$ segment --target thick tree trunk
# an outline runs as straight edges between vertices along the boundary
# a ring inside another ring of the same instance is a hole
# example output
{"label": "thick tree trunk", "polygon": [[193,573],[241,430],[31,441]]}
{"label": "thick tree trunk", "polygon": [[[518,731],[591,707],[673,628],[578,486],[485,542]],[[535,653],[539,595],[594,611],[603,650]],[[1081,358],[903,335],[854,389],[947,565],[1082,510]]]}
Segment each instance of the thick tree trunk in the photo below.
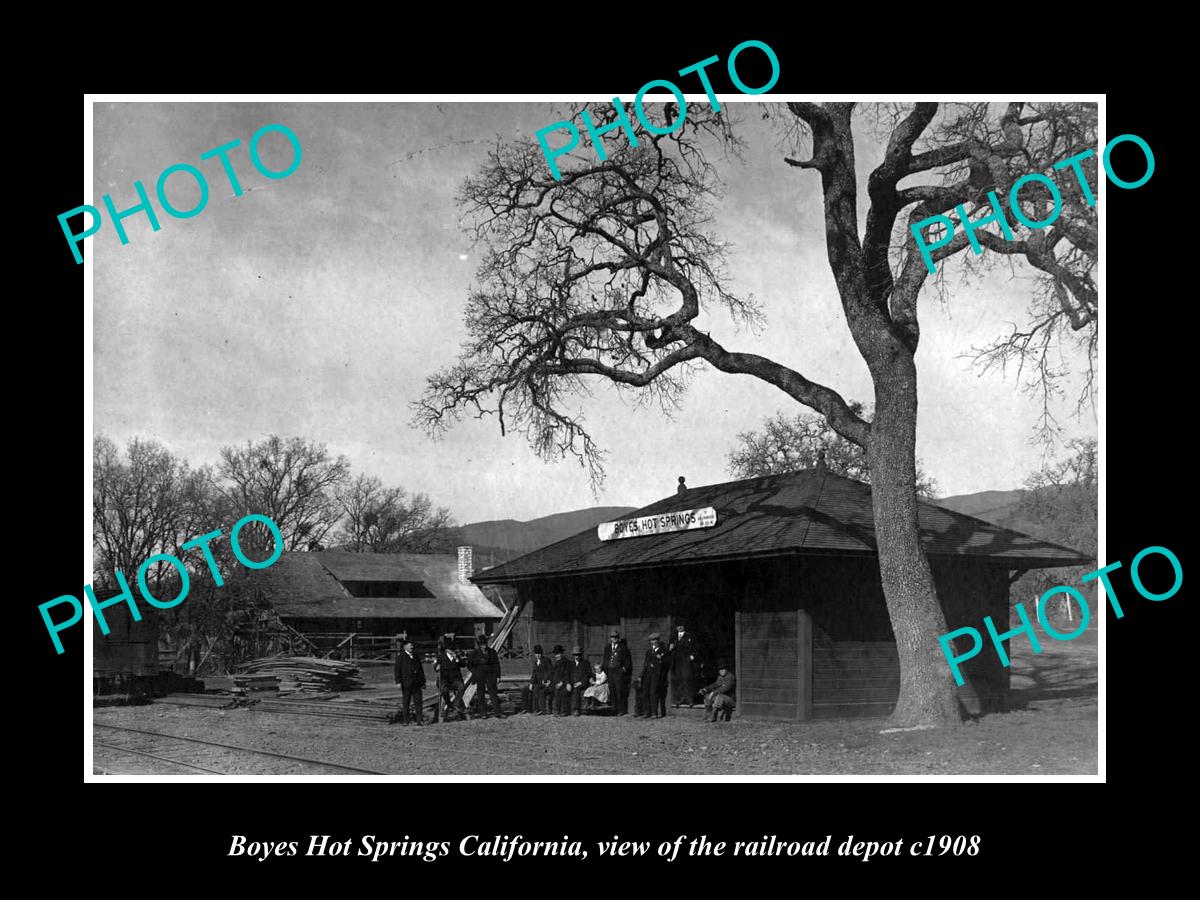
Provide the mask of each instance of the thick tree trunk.
{"label": "thick tree trunk", "polygon": [[900,350],[882,371],[875,371],[875,412],[868,455],[872,488],[875,527],[883,589],[896,640],[901,675],[899,697],[892,719],[896,726],[941,726],[961,722],[958,695],[937,639],[948,630],[918,530],[915,451],[917,400],[916,368],[911,354]]}

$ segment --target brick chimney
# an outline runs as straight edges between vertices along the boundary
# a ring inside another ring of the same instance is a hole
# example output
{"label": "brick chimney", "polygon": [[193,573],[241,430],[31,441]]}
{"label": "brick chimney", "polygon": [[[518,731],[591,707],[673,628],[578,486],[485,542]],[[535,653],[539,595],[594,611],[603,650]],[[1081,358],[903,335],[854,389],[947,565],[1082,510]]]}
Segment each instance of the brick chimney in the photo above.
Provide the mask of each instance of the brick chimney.
{"label": "brick chimney", "polygon": [[460,546],[457,548],[458,560],[458,572],[459,580],[465,583],[470,583],[469,580],[474,573],[473,554],[473,547],[469,546]]}

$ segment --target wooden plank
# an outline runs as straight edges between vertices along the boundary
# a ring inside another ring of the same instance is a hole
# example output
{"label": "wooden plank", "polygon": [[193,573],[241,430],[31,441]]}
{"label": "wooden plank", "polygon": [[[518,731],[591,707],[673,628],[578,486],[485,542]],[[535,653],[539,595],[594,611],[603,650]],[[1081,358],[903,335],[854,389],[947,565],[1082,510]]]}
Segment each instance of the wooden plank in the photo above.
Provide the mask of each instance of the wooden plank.
{"label": "wooden plank", "polygon": [[828,689],[826,690],[853,688],[895,688],[899,686],[899,678],[849,678],[823,679],[818,677],[814,679],[814,689]]}
{"label": "wooden plank", "polygon": [[814,663],[814,672],[838,673],[843,672],[857,674],[866,674],[899,672],[899,665],[897,661],[884,661],[880,660],[867,663],[841,663],[837,664],[823,663]]}
{"label": "wooden plank", "polygon": [[735,675],[736,679],[735,694],[735,707],[740,717],[743,699],[743,681],[744,677],[742,651],[742,615],[740,609],[735,609]]}
{"label": "wooden plank", "polygon": [[818,695],[820,702],[824,704],[839,704],[849,702],[897,702],[899,692],[898,689],[891,692],[857,691],[826,692]]}
{"label": "wooden plank", "polygon": [[821,653],[841,655],[893,655],[897,653],[894,642],[889,641],[875,644],[848,644],[841,642],[817,645],[816,652]]}
{"label": "wooden plank", "polygon": [[753,719],[757,718],[783,720],[795,720],[795,704],[782,704],[748,703],[741,714],[748,718]]}
{"label": "wooden plank", "polygon": [[[503,646],[514,628],[522,610],[524,604],[518,599],[501,620],[501,624],[488,642],[488,646],[496,650]],[[468,673],[464,681],[464,689],[462,697],[463,703],[469,706],[472,701],[476,691],[476,685],[472,684],[472,673]]]}
{"label": "wooden plank", "polygon": [[796,703],[793,697],[764,696],[756,697],[753,693],[748,691],[745,703],[745,709],[749,711],[756,708],[768,707],[782,711],[787,719],[795,719],[796,709]]}
{"label": "wooden plank", "polygon": [[797,609],[797,631],[799,639],[796,679],[798,698],[797,715],[800,720],[808,720],[812,717],[813,688],[812,623],[811,616],[806,609]]}
{"label": "wooden plank", "polygon": [[771,690],[794,689],[797,683],[795,671],[793,671],[784,676],[765,677],[763,676],[752,676],[747,679],[747,687],[760,686]]}
{"label": "wooden plank", "polygon": [[817,650],[827,652],[856,653],[888,653],[895,652],[895,641],[861,642],[852,642],[840,641],[824,641],[819,644]]}
{"label": "wooden plank", "polygon": [[746,703],[750,705],[766,703],[772,705],[790,705],[792,709],[792,717],[794,717],[797,701],[797,697],[794,689],[785,691],[775,691],[748,687],[744,693]]}

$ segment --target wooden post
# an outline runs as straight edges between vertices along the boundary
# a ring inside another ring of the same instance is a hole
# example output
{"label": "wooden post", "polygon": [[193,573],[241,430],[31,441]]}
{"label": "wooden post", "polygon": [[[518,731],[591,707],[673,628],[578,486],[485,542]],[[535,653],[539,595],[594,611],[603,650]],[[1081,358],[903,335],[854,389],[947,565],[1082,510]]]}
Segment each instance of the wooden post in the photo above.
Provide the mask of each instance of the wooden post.
{"label": "wooden post", "polygon": [[742,660],[741,619],[741,612],[739,608],[735,613],[735,676],[736,680],[735,695],[735,710],[740,717],[742,713],[742,687],[743,683]]}
{"label": "wooden post", "polygon": [[798,658],[797,663],[797,689],[798,695],[797,718],[801,720],[811,719],[812,715],[813,653],[811,614],[804,609],[797,609]]}

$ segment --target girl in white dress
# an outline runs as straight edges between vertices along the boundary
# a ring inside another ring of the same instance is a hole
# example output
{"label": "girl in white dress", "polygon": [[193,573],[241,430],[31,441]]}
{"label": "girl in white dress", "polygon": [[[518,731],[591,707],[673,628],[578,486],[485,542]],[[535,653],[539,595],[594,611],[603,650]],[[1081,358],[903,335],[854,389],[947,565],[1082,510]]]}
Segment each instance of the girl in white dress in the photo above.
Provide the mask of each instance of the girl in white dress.
{"label": "girl in white dress", "polygon": [[609,687],[607,683],[607,675],[603,670],[600,664],[596,663],[594,667],[594,675],[589,679],[590,685],[584,692],[584,697],[591,700],[594,705],[598,704],[602,705],[609,703]]}

